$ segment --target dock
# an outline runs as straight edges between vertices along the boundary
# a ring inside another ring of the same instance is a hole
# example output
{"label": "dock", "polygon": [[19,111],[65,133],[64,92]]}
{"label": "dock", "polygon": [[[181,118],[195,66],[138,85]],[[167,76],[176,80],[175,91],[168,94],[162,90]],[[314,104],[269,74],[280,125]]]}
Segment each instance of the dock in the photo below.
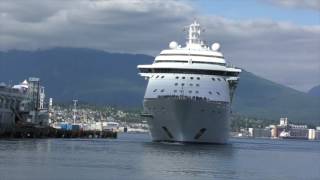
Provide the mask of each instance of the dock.
{"label": "dock", "polygon": [[[112,122],[108,123],[106,122],[98,124],[94,120],[93,127],[88,127],[77,118],[77,100],[74,100],[73,119],[73,123],[66,117],[67,121],[59,119],[53,119],[53,114],[54,110],[52,104],[52,98],[49,99],[49,106],[45,107],[45,92],[43,87],[40,82],[40,78],[31,77],[27,80],[25,80],[19,84],[13,86],[0,83],[0,138],[117,138],[117,132],[116,127],[119,123]],[[102,126],[105,124],[110,126]]]}
{"label": "dock", "polygon": [[58,129],[51,127],[45,127],[25,126],[21,127],[17,126],[14,130],[6,132],[0,134],[0,138],[117,138],[117,132],[115,131],[109,131],[105,130],[101,131],[89,130],[83,131],[85,130],[72,130]]}

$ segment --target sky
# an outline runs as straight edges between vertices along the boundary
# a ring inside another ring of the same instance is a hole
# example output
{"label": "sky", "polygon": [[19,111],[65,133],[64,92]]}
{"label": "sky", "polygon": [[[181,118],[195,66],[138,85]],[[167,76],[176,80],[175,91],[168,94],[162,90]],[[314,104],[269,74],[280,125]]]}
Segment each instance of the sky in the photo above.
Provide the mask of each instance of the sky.
{"label": "sky", "polygon": [[218,41],[221,45],[221,50],[227,61],[235,65],[262,77],[298,90],[306,92],[311,88],[320,84],[320,0],[244,0],[240,1],[228,0],[116,0],[0,0],[0,51],[6,51],[15,49],[24,50],[30,50],[45,49],[55,47],[77,47],[97,49],[112,52],[149,54],[155,56],[163,49],[168,48],[168,43],[174,40],[184,45],[186,37],[182,29],[196,19],[204,27],[205,31],[202,38],[210,44]]}

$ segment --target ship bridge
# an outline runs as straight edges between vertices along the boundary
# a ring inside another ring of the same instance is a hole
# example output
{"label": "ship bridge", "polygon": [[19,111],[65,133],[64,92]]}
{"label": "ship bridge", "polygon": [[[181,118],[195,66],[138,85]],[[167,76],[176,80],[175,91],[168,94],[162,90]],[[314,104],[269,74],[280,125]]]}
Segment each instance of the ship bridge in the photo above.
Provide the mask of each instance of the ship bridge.
{"label": "ship bridge", "polygon": [[183,47],[174,41],[170,42],[169,49],[162,50],[160,54],[156,56],[153,64],[147,65],[138,65],[138,69],[140,70],[142,76],[150,77],[152,73],[177,73],[198,74],[213,75],[228,76],[237,77],[241,70],[237,68],[227,65],[225,60],[223,54],[219,51],[220,45],[219,43],[213,43],[210,47],[201,40],[200,35],[203,30],[200,26],[196,21],[190,25],[187,30],[187,40],[185,46]]}

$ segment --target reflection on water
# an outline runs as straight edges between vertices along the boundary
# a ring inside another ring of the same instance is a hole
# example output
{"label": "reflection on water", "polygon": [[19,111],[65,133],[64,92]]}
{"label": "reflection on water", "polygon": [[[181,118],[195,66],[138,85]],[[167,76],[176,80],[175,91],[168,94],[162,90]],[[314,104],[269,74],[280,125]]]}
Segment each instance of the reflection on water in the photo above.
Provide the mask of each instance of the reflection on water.
{"label": "reflection on water", "polygon": [[147,134],[121,134],[118,139],[46,139],[0,140],[0,180],[30,179],[100,179],[205,179],[318,179],[320,175],[320,150],[320,142],[304,141],[284,141],[245,139],[232,139],[229,145],[203,145],[172,143],[153,143]]}
{"label": "reflection on water", "polygon": [[[167,178],[180,176],[185,177],[182,179],[208,178],[212,177],[221,178],[225,178],[229,179],[234,177],[235,173],[234,169],[229,162],[233,160],[233,150],[231,145],[202,145],[190,144],[168,143],[148,143],[144,145],[144,153],[142,165],[144,174],[148,177],[165,177]],[[154,171],[155,168],[158,171]]]}

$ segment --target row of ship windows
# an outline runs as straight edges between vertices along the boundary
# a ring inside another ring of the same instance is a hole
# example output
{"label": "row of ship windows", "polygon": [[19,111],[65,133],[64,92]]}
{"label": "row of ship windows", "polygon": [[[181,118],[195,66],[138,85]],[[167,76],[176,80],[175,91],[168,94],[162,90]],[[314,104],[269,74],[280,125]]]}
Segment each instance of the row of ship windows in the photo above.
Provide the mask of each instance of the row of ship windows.
{"label": "row of ship windows", "polygon": [[[212,113],[216,113],[221,114],[222,113],[221,108],[222,108],[224,107],[219,107],[219,109],[215,109],[211,110]],[[161,110],[165,110],[167,108],[163,107],[155,108],[157,107],[152,107],[148,109],[153,110],[157,110],[157,109]],[[200,109],[200,112],[207,112],[205,111],[210,112],[210,109]]]}
{"label": "row of ship windows", "polygon": [[[208,91],[208,94],[212,95],[214,93],[212,91]],[[179,90],[180,93],[183,93],[185,91],[183,90]],[[160,92],[164,92],[165,90],[166,89],[161,89]],[[157,92],[158,89],[154,89],[153,92]],[[187,91],[191,94],[193,91],[191,90]],[[197,94],[200,92],[197,90],[194,92]],[[176,93],[179,91],[177,90],[172,91],[175,93]],[[219,95],[220,95],[220,92],[217,91],[216,94]]]}
{"label": "row of ship windows", "polygon": [[[221,78],[210,78],[214,81],[217,79],[219,81],[221,81]],[[161,78],[163,79],[165,76],[161,76],[161,77],[158,75],[155,77],[156,79],[160,77]],[[183,76],[182,78],[181,76],[181,79],[185,79],[187,78]],[[200,77],[196,77],[197,80],[200,80]],[[177,79],[179,79],[179,76],[174,77]],[[191,80],[195,79],[193,78],[195,77],[190,77]],[[152,75],[151,78],[153,77]],[[226,81],[224,78],[223,79]]]}
{"label": "row of ship windows", "polygon": [[[181,83],[181,86],[184,86],[185,84],[186,83]],[[199,84],[195,84],[195,86],[199,87],[200,85]],[[189,86],[193,86],[192,82],[191,84],[190,82]],[[173,84],[176,86],[178,86],[178,83]]]}

